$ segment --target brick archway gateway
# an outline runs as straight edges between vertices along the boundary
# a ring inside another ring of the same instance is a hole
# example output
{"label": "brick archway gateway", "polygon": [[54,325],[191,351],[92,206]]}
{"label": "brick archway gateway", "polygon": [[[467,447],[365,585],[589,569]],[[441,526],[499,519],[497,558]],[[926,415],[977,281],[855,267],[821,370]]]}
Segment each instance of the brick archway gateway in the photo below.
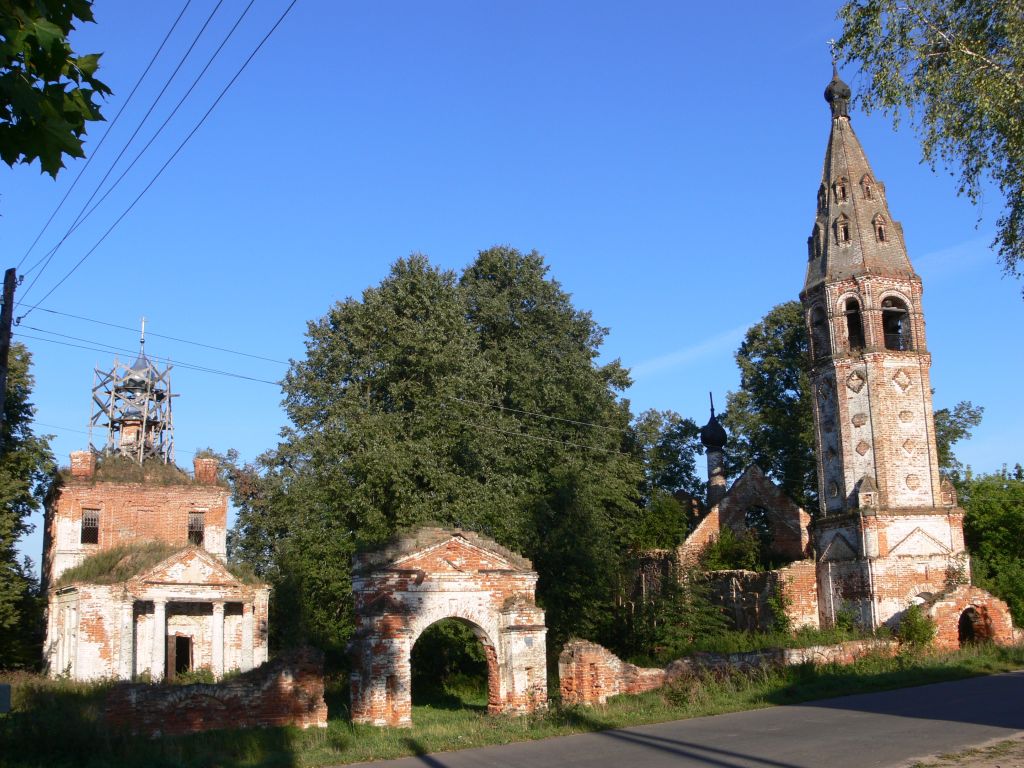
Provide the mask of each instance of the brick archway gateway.
{"label": "brick archway gateway", "polygon": [[528,560],[475,533],[455,529],[425,528],[397,540],[378,552],[358,555],[353,559],[353,585],[356,632],[352,642],[351,709],[353,722],[395,726],[411,726],[411,682],[410,655],[417,638],[431,625],[445,618],[455,618],[468,624],[484,647],[488,664],[488,712],[525,714],[547,706],[544,612],[535,605],[536,573]]}

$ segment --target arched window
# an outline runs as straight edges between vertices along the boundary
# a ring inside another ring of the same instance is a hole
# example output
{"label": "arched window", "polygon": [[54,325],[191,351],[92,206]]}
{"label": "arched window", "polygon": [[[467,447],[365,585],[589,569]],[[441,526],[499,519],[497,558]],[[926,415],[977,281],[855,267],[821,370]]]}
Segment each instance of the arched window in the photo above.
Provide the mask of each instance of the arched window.
{"label": "arched window", "polygon": [[835,235],[836,243],[840,245],[850,244],[852,237],[851,224],[848,216],[842,215],[835,220]]}
{"label": "arched window", "polygon": [[842,177],[835,182],[835,195],[837,202],[845,202],[848,200],[849,188],[848,180],[844,177]]}
{"label": "arched window", "polygon": [[873,221],[873,226],[875,231],[876,237],[879,242],[887,242],[887,232],[886,221],[884,217],[878,214]]}
{"label": "arched window", "polygon": [[846,319],[848,344],[851,351],[864,349],[865,345],[865,339],[861,311],[859,302],[854,298],[850,298],[846,300],[844,307],[844,312]]}
{"label": "arched window", "polygon": [[866,175],[860,180],[865,199],[874,199],[874,184],[870,176]]}
{"label": "arched window", "polygon": [[888,297],[882,301],[882,313],[884,342],[887,349],[898,351],[907,351],[912,349],[912,343],[909,313],[906,304],[900,299],[893,297]]}
{"label": "arched window", "polygon": [[815,359],[819,359],[830,355],[830,346],[829,331],[824,310],[819,304],[811,309],[810,316],[812,354]]}

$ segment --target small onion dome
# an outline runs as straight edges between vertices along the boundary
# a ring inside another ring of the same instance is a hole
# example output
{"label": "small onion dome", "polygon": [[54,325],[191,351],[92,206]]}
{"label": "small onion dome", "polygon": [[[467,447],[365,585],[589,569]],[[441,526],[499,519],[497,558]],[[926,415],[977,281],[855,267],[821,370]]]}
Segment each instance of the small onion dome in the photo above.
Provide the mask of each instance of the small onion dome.
{"label": "small onion dome", "polygon": [[700,438],[703,445],[709,450],[721,450],[727,442],[727,434],[715,415],[713,410],[709,422],[700,430]]}
{"label": "small onion dome", "polygon": [[833,117],[848,116],[848,107],[850,98],[852,93],[849,85],[839,78],[838,72],[834,68],[833,77],[827,86],[824,92],[824,97],[831,107]]}

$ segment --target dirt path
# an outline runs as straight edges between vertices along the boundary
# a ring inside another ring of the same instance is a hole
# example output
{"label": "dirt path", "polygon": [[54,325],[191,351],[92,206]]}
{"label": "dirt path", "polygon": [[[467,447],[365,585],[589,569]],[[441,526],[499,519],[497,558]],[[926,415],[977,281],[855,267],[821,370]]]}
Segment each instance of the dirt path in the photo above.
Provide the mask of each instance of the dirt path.
{"label": "dirt path", "polygon": [[906,764],[907,768],[1024,768],[1024,734],[1009,740],[1002,740],[958,753],[941,755],[921,761]]}

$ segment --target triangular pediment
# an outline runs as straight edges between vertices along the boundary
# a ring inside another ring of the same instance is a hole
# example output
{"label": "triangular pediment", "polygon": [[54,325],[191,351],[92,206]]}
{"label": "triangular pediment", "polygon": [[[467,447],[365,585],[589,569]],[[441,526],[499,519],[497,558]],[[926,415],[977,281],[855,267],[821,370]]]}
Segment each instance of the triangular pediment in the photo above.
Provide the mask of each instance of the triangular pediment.
{"label": "triangular pediment", "polygon": [[485,570],[505,571],[510,570],[518,570],[507,558],[498,553],[471,543],[459,535],[453,535],[449,539],[396,559],[392,565],[394,569],[411,570],[421,570],[430,573],[464,573]]}
{"label": "triangular pediment", "polygon": [[202,549],[191,547],[175,554],[135,577],[135,581],[150,584],[228,585],[242,587],[242,584],[217,557]]}
{"label": "triangular pediment", "polygon": [[940,542],[919,527],[917,527],[890,549],[889,554],[893,556],[919,556],[940,554],[946,555],[951,552],[950,548]]}
{"label": "triangular pediment", "polygon": [[857,556],[857,552],[854,546],[842,533],[838,533],[827,543],[818,560],[825,561],[839,561],[855,559]]}

